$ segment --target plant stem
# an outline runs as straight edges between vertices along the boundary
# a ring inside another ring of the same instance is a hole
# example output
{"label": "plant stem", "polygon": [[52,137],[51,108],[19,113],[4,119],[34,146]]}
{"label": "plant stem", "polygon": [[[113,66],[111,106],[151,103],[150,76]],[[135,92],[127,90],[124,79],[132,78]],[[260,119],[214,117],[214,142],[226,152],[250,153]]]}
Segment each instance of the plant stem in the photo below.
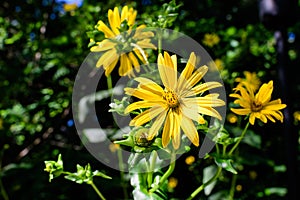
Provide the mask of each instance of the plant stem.
{"label": "plant stem", "polygon": [[112,80],[111,75],[108,75],[107,78],[107,86],[108,90],[111,90],[112,88]]}
{"label": "plant stem", "polygon": [[149,172],[148,173],[147,178],[148,186],[150,189],[153,179],[153,172],[155,167],[157,156],[158,156],[156,151],[153,151],[152,154],[152,158],[150,162]]}
{"label": "plant stem", "polygon": [[91,183],[89,183],[93,188],[100,198],[102,200],[106,200],[104,196],[102,194],[98,189],[96,186],[92,181]]}
{"label": "plant stem", "polygon": [[229,152],[228,155],[230,156],[238,146],[240,142],[241,142],[244,137],[247,130],[249,126],[250,122],[248,121],[239,139],[232,148]]}
{"label": "plant stem", "polygon": [[5,189],[4,188],[1,177],[0,179],[0,182],[1,194],[4,200],[9,200],[9,198]]}
{"label": "plant stem", "polygon": [[209,180],[208,181],[204,183],[195,190],[190,196],[187,200],[190,200],[194,198],[199,193],[207,186],[217,179],[219,176],[222,170],[222,167],[218,167],[217,170],[216,174]]}
{"label": "plant stem", "polygon": [[149,190],[149,193],[153,193],[154,192],[165,182],[167,178],[171,175],[175,168],[176,158],[176,153],[172,152],[171,154],[171,158],[169,167],[167,171],[165,173],[161,178],[159,181],[159,183],[157,184]]}
{"label": "plant stem", "polygon": [[237,175],[235,174],[233,174],[231,185],[230,191],[229,194],[229,200],[233,200],[234,198],[235,187],[237,178]]}
{"label": "plant stem", "polygon": [[160,31],[158,35],[158,54],[162,53],[162,31]]}

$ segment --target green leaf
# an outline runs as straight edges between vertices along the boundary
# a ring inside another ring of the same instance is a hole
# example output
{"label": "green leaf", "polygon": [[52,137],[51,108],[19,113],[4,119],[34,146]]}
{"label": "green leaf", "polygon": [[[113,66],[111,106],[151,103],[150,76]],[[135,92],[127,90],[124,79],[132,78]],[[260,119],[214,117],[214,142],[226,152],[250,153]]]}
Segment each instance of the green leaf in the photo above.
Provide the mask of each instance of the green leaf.
{"label": "green leaf", "polygon": [[231,161],[232,163],[232,160],[231,159],[215,158],[215,161],[217,165],[221,167],[227,171],[228,171],[234,174],[237,174],[237,172],[232,165]]}

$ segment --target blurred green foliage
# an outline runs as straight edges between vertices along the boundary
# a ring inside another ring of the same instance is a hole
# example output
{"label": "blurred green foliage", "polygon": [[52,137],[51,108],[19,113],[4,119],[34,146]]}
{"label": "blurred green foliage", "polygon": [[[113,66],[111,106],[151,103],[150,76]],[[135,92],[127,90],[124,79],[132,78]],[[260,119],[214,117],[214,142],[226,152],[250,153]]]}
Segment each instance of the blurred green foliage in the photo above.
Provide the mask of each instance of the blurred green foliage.
{"label": "blurred green foliage", "polygon": [[[236,77],[241,76],[245,70],[257,73],[262,80],[274,79],[277,85],[276,50],[272,31],[265,29],[259,20],[257,2],[248,0],[239,1],[233,0],[177,1],[178,6],[175,10],[164,8],[168,13],[161,13],[163,1],[159,0],[123,1],[107,1],[85,0],[81,6],[69,11],[63,11],[63,4],[50,0],[36,0],[14,1],[2,0],[0,7],[0,88],[1,92],[0,107],[0,175],[1,199],[58,199],[62,200],[75,198],[88,199],[98,199],[90,187],[71,183],[66,184],[66,180],[58,178],[55,184],[48,182],[48,174],[44,172],[44,160],[55,160],[61,152],[64,156],[64,167],[70,171],[75,171],[74,165],[85,166],[89,163],[95,169],[103,170],[109,177],[120,173],[106,168],[89,154],[82,144],[76,132],[72,118],[71,102],[73,85],[77,71],[89,52],[89,38],[87,33],[93,30],[97,20],[106,20],[107,10],[119,5],[129,4],[135,7],[141,15],[139,19],[148,25],[160,27],[166,26],[159,23],[162,17],[168,17],[170,28],[182,32],[191,37],[204,46],[214,60],[219,59],[221,63],[220,71],[226,87],[232,88]],[[247,139],[240,151],[243,157],[237,156],[240,164],[234,167],[240,175],[236,182],[236,197],[240,199],[277,199],[284,198],[287,186],[284,143],[280,125],[271,125],[259,131],[251,130],[251,139]],[[189,154],[179,159],[180,163],[173,176],[178,179],[178,188],[169,193],[170,197],[186,198],[182,195],[192,192],[191,184],[199,185],[202,181],[204,169],[210,166],[214,161],[208,159],[187,165],[183,159],[196,153],[190,150]],[[292,111],[300,110],[300,80],[294,71],[300,66],[299,47],[300,27],[299,16],[295,14],[296,23],[288,28],[289,35],[288,52],[290,59],[289,84],[293,86],[290,90],[293,100]],[[124,191],[116,177],[108,182],[104,180],[94,180],[95,184],[100,185],[105,197],[115,195],[115,199],[121,199]],[[227,176],[224,176],[210,199],[220,199],[231,183]],[[208,47],[203,41],[205,35],[215,33],[221,40],[216,44]],[[233,133],[240,131],[233,124],[225,127]],[[295,118],[295,127],[299,129],[299,119]],[[133,189],[126,185],[129,195]],[[222,160],[216,161],[222,164]]]}

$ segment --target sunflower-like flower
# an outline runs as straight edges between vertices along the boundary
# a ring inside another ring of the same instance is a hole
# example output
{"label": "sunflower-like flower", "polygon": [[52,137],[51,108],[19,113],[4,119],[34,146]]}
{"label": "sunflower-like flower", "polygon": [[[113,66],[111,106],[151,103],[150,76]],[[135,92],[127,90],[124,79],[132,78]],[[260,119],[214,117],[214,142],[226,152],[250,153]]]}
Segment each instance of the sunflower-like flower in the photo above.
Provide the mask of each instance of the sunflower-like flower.
{"label": "sunflower-like flower", "polygon": [[231,111],[239,115],[249,115],[249,120],[250,124],[254,125],[256,118],[261,120],[262,122],[267,123],[267,119],[275,123],[275,119],[280,120],[282,123],[284,116],[280,110],[285,108],[286,104],[281,104],[281,99],[273,100],[271,102],[271,97],[273,90],[273,81],[269,81],[268,83],[264,83],[259,89],[259,90],[255,95],[252,88],[249,84],[239,85],[237,91],[241,94],[233,93],[229,95],[230,97],[237,98],[234,103],[239,105],[243,108],[231,108]]}
{"label": "sunflower-like flower", "polygon": [[208,34],[210,33],[208,33],[204,35],[203,43],[207,46],[212,47],[220,42],[220,39],[218,35],[214,33]]}
{"label": "sunflower-like flower", "polygon": [[248,85],[248,87],[252,87],[251,88],[255,93],[258,90],[261,85],[261,82],[259,78],[255,72],[244,71],[243,73],[244,73],[245,78],[241,78],[239,77],[234,80],[239,83],[241,85],[249,84]]}
{"label": "sunflower-like flower", "polygon": [[131,120],[130,125],[133,126],[141,126],[153,119],[153,123],[152,123],[148,133],[148,140],[152,140],[159,132],[162,127],[162,144],[165,148],[169,143],[172,138],[173,148],[178,149],[180,145],[181,133],[181,129],[187,137],[195,146],[199,146],[199,138],[195,123],[201,124],[205,123],[204,115],[206,115],[220,119],[222,118],[218,112],[212,107],[216,107],[225,105],[224,101],[218,98],[220,94],[216,93],[208,94],[204,96],[199,96],[208,90],[223,86],[218,82],[209,82],[198,84],[208,70],[208,66],[203,66],[195,70],[196,60],[196,55],[192,52],[190,55],[188,63],[178,78],[177,65],[177,56],[175,55],[170,56],[167,52],[164,52],[164,56],[160,53],[157,60],[158,64],[158,70],[163,86],[147,78],[139,77],[134,79],[140,84],[135,88],[125,88],[126,94],[139,98],[140,100],[129,105],[125,110],[126,114],[134,110],[148,108]]}
{"label": "sunflower-like flower", "polygon": [[138,72],[140,71],[139,64],[141,61],[143,64],[147,63],[147,53],[142,49],[147,48],[156,49],[155,45],[151,44],[151,39],[154,35],[153,32],[145,30],[146,26],[144,25],[140,25],[135,29],[135,22],[137,14],[137,11],[132,8],[129,9],[128,6],[124,6],[119,14],[119,8],[115,6],[114,10],[108,9],[108,18],[110,29],[102,20],[98,21],[96,27],[99,31],[104,33],[106,39],[105,39],[100,42],[95,42],[96,46],[91,47],[91,52],[104,52],[103,54],[97,62],[95,67],[99,67],[103,66],[106,76],[109,76],[117,64],[120,59],[119,76],[135,76],[133,68]]}

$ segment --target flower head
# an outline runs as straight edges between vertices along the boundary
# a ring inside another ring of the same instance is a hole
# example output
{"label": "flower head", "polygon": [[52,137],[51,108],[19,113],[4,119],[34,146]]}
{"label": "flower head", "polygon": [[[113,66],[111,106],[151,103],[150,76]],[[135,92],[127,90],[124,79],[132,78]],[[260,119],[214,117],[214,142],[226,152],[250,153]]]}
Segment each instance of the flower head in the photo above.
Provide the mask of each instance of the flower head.
{"label": "flower head", "polygon": [[241,85],[243,85],[247,84],[249,88],[250,86],[251,88],[255,93],[260,86],[261,84],[261,82],[259,78],[255,72],[244,71],[245,78],[241,78],[239,77],[234,80],[237,82]]}
{"label": "flower head", "polygon": [[203,43],[208,46],[211,47],[212,47],[220,42],[220,39],[218,35],[214,33],[210,34],[208,33],[204,35]]}
{"label": "flower head", "polygon": [[96,67],[104,67],[106,77],[110,74],[117,64],[120,60],[119,75],[122,76],[134,76],[133,67],[138,73],[140,70],[139,65],[140,62],[145,63],[147,62],[147,55],[142,48],[149,48],[156,49],[155,45],[151,44],[150,38],[154,36],[153,32],[149,31],[145,31],[145,25],[141,25],[134,29],[137,11],[132,8],[129,9],[128,6],[124,6],[120,14],[118,7],[115,7],[114,10],[108,9],[108,18],[110,29],[101,19],[98,23],[96,27],[98,31],[104,33],[105,39],[100,42],[95,42],[96,46],[91,47],[91,52],[104,52],[96,64]]}
{"label": "flower head", "polygon": [[237,91],[241,94],[236,93],[230,94],[230,97],[237,98],[233,103],[238,104],[243,108],[231,108],[231,111],[239,115],[250,115],[249,120],[250,124],[254,125],[256,118],[261,120],[262,122],[267,123],[268,118],[271,122],[275,122],[275,119],[279,120],[283,123],[283,115],[280,110],[285,108],[286,104],[281,104],[281,99],[273,100],[271,102],[271,97],[273,90],[273,81],[269,81],[269,82],[264,84],[260,87],[258,93],[254,94],[253,88],[249,86],[249,84],[238,85]]}
{"label": "flower head", "polygon": [[195,123],[205,123],[203,115],[211,116],[220,119],[222,118],[218,112],[213,107],[226,105],[224,101],[218,98],[219,94],[215,93],[205,95],[204,97],[199,95],[211,89],[223,86],[217,82],[209,82],[198,84],[208,70],[208,66],[203,66],[195,70],[196,58],[195,53],[191,53],[188,62],[179,77],[177,73],[177,59],[176,55],[171,56],[166,52],[164,52],[164,56],[159,53],[158,60],[158,69],[161,81],[162,81],[162,86],[147,78],[139,77],[134,79],[140,84],[135,88],[125,88],[126,94],[139,98],[140,100],[129,105],[124,111],[128,113],[134,110],[139,109],[149,108],[144,111],[131,120],[130,125],[133,126],[140,126],[154,119],[148,132],[148,139],[150,140],[159,133],[159,132],[162,127],[162,143],[163,147],[167,146],[171,139],[172,139],[173,148],[178,149],[180,145],[181,131],[182,130],[188,138],[195,146],[199,146],[199,138]]}

